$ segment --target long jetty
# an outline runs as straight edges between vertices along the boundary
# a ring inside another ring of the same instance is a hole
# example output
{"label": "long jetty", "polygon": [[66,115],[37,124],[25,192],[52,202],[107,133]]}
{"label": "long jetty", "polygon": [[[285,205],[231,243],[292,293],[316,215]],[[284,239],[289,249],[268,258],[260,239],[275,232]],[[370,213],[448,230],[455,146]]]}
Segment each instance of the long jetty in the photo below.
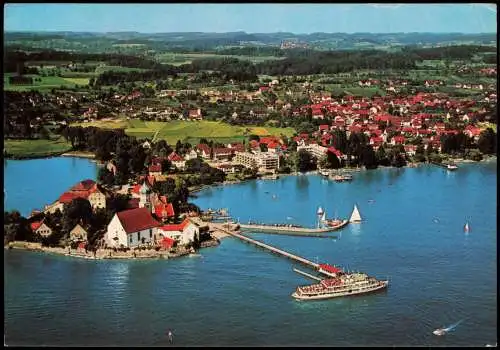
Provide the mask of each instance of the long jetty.
{"label": "long jetty", "polygon": [[219,226],[217,229],[248,243],[250,243],[267,250],[290,259],[317,270],[319,269],[319,264],[313,262],[304,258],[274,247],[256,240],[252,239],[233,231],[224,228]]}
{"label": "long jetty", "polygon": [[285,234],[294,235],[299,235],[314,236],[323,233],[331,232],[339,229],[347,225],[350,222],[347,220],[343,220],[341,224],[335,226],[320,228],[294,227],[286,226],[261,225],[255,224],[239,224],[240,228],[246,230],[255,230],[265,232],[269,232]]}

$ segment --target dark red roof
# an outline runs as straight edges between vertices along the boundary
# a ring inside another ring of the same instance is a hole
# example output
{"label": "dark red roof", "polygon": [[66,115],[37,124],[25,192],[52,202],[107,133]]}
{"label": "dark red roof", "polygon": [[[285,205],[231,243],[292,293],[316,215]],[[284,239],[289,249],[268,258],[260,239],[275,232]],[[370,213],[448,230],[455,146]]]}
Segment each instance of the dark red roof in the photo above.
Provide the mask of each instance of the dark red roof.
{"label": "dark red roof", "polygon": [[139,204],[140,200],[139,198],[133,198],[128,201],[128,207],[131,209],[139,208]]}
{"label": "dark red roof", "polygon": [[168,160],[173,161],[183,161],[183,158],[175,152],[173,152],[168,156]]}
{"label": "dark red roof", "polygon": [[154,164],[150,166],[149,167],[149,172],[161,172],[162,170],[161,164]]}
{"label": "dark red roof", "polygon": [[160,224],[152,217],[148,208],[138,208],[136,209],[132,209],[119,212],[116,214],[122,225],[126,233],[131,233],[159,226]]}

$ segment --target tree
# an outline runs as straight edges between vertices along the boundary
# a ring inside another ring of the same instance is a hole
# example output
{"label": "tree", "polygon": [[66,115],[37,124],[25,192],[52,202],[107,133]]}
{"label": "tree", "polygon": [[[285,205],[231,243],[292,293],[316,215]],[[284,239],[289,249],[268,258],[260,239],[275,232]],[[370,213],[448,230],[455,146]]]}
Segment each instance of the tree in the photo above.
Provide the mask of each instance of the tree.
{"label": "tree", "polygon": [[63,227],[63,231],[67,233],[81,220],[84,224],[89,224],[92,217],[92,207],[90,203],[87,199],[79,198],[74,198],[70,203],[66,204],[63,212],[62,223]]}
{"label": "tree", "polygon": [[424,162],[425,160],[425,150],[423,145],[421,144],[419,144],[416,149],[415,152],[415,160],[418,162]]}
{"label": "tree", "polygon": [[491,154],[496,153],[497,145],[496,133],[494,132],[492,128],[487,128],[487,129],[481,132],[478,141],[478,147],[480,151],[484,154]]}
{"label": "tree", "polygon": [[311,154],[303,149],[301,149],[297,154],[297,158],[296,169],[301,172],[305,172],[309,170],[312,170],[316,168],[316,165],[314,159]]}

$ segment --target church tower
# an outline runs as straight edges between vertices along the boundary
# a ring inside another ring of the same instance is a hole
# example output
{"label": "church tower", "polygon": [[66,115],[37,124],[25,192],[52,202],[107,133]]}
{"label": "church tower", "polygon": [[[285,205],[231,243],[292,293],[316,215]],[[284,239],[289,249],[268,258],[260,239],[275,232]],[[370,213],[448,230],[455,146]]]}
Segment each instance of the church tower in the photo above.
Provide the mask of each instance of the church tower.
{"label": "church tower", "polygon": [[150,194],[151,196],[151,190],[148,186],[146,181],[145,180],[139,191],[140,196],[139,205],[140,208],[146,207],[150,209],[151,207]]}

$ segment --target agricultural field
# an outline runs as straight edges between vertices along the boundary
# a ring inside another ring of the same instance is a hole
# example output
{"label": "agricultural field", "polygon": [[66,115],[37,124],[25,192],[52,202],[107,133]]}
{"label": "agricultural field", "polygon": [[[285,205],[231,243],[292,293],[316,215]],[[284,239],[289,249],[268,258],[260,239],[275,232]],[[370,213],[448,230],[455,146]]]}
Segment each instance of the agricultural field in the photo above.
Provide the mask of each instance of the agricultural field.
{"label": "agricultural field", "polygon": [[249,56],[227,55],[220,55],[208,53],[179,53],[181,54],[173,53],[162,53],[158,54],[156,58],[162,63],[174,65],[178,65],[187,64],[191,63],[193,60],[203,58],[236,58],[240,60],[245,60],[250,61],[254,63],[258,63],[270,60],[279,60],[283,59],[282,57],[268,56]]}
{"label": "agricultural field", "polygon": [[225,123],[210,121],[182,121],[160,122],[143,121],[135,119],[129,120],[120,119],[116,121],[110,120],[103,120],[85,123],[76,123],[71,125],[87,127],[92,126],[111,129],[124,128],[127,135],[134,136],[138,138],[147,138],[151,139],[156,135],[155,141],[160,139],[164,139],[170,144],[174,144],[179,140],[191,143],[202,138],[224,143],[228,142],[241,141],[248,138],[249,135],[253,134],[261,136],[269,136],[273,135],[278,136],[282,134],[288,137],[293,136],[296,131],[292,128],[263,127],[251,126],[233,126]]}
{"label": "agricultural field", "polygon": [[[75,87],[75,85],[80,86],[87,86],[89,82],[89,78],[72,78],[56,77],[52,76],[46,77],[35,75],[25,75],[33,78],[34,80],[32,84],[19,84],[9,84],[9,76],[7,73],[4,77],[4,89],[14,91],[45,90],[50,90],[54,88],[59,88],[63,86],[71,88]],[[36,80],[41,79],[38,81],[34,81]]]}
{"label": "agricultural field", "polygon": [[18,140],[4,139],[4,151],[15,157],[36,157],[66,152],[72,149],[72,145],[63,138],[60,138],[56,140]]}

